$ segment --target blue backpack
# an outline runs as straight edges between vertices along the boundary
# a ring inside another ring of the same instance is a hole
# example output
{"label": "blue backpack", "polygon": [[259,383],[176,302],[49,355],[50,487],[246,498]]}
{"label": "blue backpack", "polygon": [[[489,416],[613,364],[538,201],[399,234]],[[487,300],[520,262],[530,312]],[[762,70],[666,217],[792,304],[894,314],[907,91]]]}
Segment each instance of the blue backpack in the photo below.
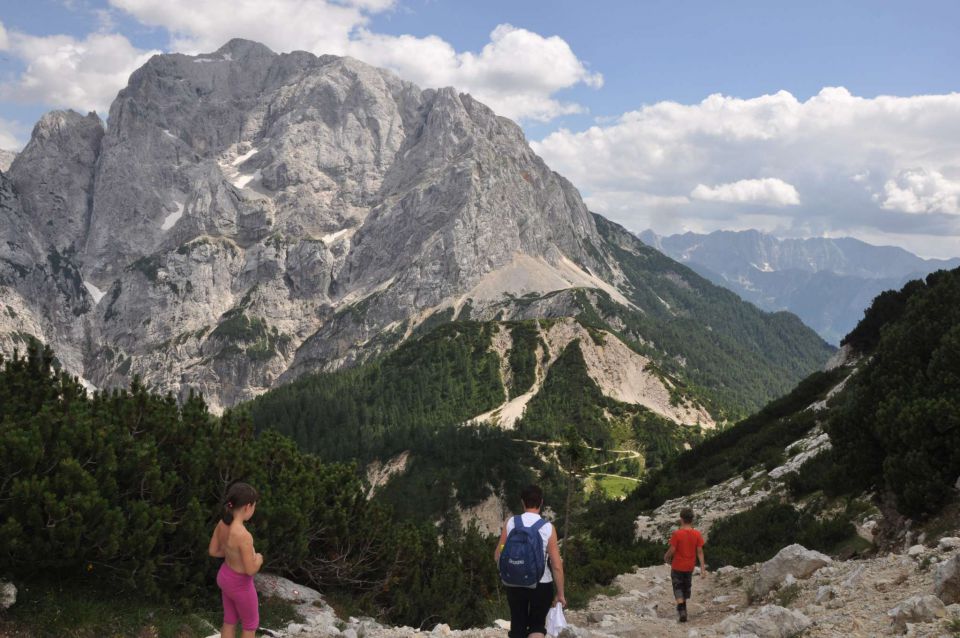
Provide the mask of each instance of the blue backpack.
{"label": "blue backpack", "polygon": [[514,526],[507,538],[499,559],[499,570],[501,579],[504,585],[514,587],[536,588],[545,570],[545,557],[543,547],[543,541],[539,531],[547,521],[542,518],[528,528],[523,525],[522,516],[514,516]]}

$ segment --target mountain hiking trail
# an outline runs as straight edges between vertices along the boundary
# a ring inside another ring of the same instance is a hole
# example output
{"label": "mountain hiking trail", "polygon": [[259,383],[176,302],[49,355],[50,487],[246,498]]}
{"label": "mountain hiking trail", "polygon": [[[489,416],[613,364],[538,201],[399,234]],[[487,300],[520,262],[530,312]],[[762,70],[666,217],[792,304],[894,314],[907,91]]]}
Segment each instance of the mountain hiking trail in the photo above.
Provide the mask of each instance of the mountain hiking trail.
{"label": "mountain hiking trail", "polygon": [[[584,609],[565,610],[568,625],[559,638],[787,638],[868,637],[905,635],[919,638],[956,637],[960,623],[960,538],[953,536],[906,548],[900,552],[860,560],[838,561],[796,545],[785,548],[771,560],[742,568],[728,567],[694,578],[687,623],[678,623],[670,583],[670,568],[665,565],[641,568],[618,576],[612,584],[616,593],[594,597]],[[490,627],[455,631],[442,623],[429,630],[384,626],[368,618],[338,619],[319,593],[272,575],[257,576],[258,590],[265,596],[277,596],[296,602],[304,620],[266,635],[312,638],[410,638],[423,635],[432,638],[505,638],[509,622],[500,619]]]}
{"label": "mountain hiking trail", "polygon": [[[593,471],[601,467],[617,463],[626,459],[633,459],[642,458],[642,453],[636,450],[622,449],[606,449],[581,443],[578,447],[608,454],[617,454],[617,458],[612,459],[588,466],[584,467],[583,471],[586,476],[593,477],[609,477],[628,480],[639,483],[643,479],[634,477],[616,474]],[[512,441],[521,443],[525,443],[539,447],[560,448],[568,444],[562,442],[548,441],[539,441],[527,439],[513,438]],[[560,471],[566,471],[562,467]]]}

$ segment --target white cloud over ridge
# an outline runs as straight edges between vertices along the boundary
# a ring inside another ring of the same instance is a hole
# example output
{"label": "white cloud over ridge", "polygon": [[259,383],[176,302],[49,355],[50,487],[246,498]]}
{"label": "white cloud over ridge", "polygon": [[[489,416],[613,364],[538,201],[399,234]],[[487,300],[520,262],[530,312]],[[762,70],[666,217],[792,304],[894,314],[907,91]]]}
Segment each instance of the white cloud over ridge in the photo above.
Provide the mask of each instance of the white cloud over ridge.
{"label": "white cloud over ridge", "polygon": [[[837,86],[801,101],[786,91],[745,99],[716,94],[696,104],[658,102],[604,121],[582,132],[559,130],[533,145],[551,167],[572,180],[584,193],[588,205],[637,231],[650,226],[661,232],[753,227],[783,235],[850,235],[903,245],[920,254],[957,255],[960,244],[960,94],[860,98]],[[155,52],[142,50],[115,30],[122,14],[169,35],[169,49],[192,53],[213,51],[234,36],[260,41],[277,51],[304,50],[350,56],[390,69],[425,88],[451,85],[471,93],[503,115],[522,121],[543,121],[586,110],[582,105],[562,99],[562,90],[578,86],[602,88],[604,78],[579,59],[566,41],[507,24],[498,25],[479,51],[459,51],[440,36],[385,35],[372,30],[371,17],[397,8],[395,0],[109,0],[109,10],[98,13],[99,31],[83,36],[35,36],[0,27],[0,49],[23,61],[24,71],[17,77],[0,84],[0,99],[83,111],[95,109],[102,114],[133,71]],[[12,123],[0,121],[0,147],[22,143],[25,132]]]}
{"label": "white cloud over ridge", "polygon": [[385,36],[364,31],[348,45],[348,53],[375,65],[393,69],[402,77],[425,87],[454,86],[473,95],[502,115],[516,119],[550,120],[560,115],[583,112],[581,105],[560,102],[552,97],[558,91],[581,83],[599,89],[603,83],[602,75],[590,72],[561,37],[547,37],[507,24],[500,24],[490,35],[490,42],[477,54],[470,52],[457,53],[449,44],[437,37]]}
{"label": "white cloud over ridge", "polygon": [[[271,0],[109,0],[112,13],[124,12],[146,26],[164,29],[169,35],[169,50],[192,54],[215,51],[231,38],[240,37],[258,41],[279,52],[306,50],[318,54],[349,55],[378,66],[389,68],[424,88],[452,86],[471,93],[500,114],[519,120],[547,121],[561,115],[586,111],[581,105],[556,99],[556,92],[580,84],[596,88],[602,86],[602,75],[590,71],[560,36],[547,37],[504,23],[494,29],[487,44],[478,52],[459,52],[439,36],[384,35],[368,29],[371,15],[393,9],[396,0]],[[97,17],[102,29],[81,39],[65,35],[39,36],[6,31],[0,22],[0,50],[9,50],[27,66],[18,80],[0,85],[0,99],[104,113],[131,73],[156,52],[137,49],[123,34],[109,32],[116,23],[110,11],[98,10]]]}
{"label": "white cloud over ridge", "polygon": [[199,4],[196,0],[110,0],[111,5],[145,24],[166,29],[171,34],[170,50],[188,53],[212,52],[234,36],[260,41],[276,51],[305,50],[318,54],[349,55],[375,65],[390,68],[404,78],[424,87],[454,86],[469,92],[501,114],[513,118],[545,121],[560,115],[584,111],[581,105],[562,102],[553,97],[556,92],[581,83],[596,88],[602,85],[602,75],[590,72],[561,37],[548,37],[506,24],[498,25],[490,35],[490,42],[478,53],[457,51],[447,42],[438,36],[385,35],[368,30],[370,15],[392,9],[394,0],[350,0],[345,2],[288,0],[207,0]]}
{"label": "white cloud over ridge", "polygon": [[779,207],[800,204],[799,194],[794,186],[777,178],[764,178],[760,179],[745,179],[712,187],[699,183],[690,194],[691,198],[704,201],[757,204]]}
{"label": "white cloud over ridge", "polygon": [[119,89],[125,85],[131,73],[146,62],[156,51],[143,51],[133,46],[122,34],[92,33],[81,40],[68,35],[35,36],[14,31],[6,31],[0,22],[0,49],[6,50],[25,62],[25,69],[16,81],[0,84],[0,99],[24,103],[39,103],[52,108],[71,108],[82,112],[95,110],[104,115]]}
{"label": "white cloud over ridge", "polygon": [[578,132],[560,129],[533,145],[548,164],[582,189],[590,206],[635,230],[651,227],[663,233],[754,227],[783,235],[867,235],[905,246],[921,254],[960,255],[960,92],[943,95],[856,97],[844,88],[825,88],[804,102],[785,91],[748,99],[711,95],[698,104],[656,103],[624,114],[613,121]]}
{"label": "white cloud over ridge", "polygon": [[202,0],[108,0],[111,6],[125,12],[144,24],[165,29],[170,35],[170,50],[190,54],[212,52],[234,37],[256,40],[277,51],[303,50],[342,54],[353,30],[369,23],[368,12],[386,10],[394,3],[385,1],[341,3],[324,0]]}

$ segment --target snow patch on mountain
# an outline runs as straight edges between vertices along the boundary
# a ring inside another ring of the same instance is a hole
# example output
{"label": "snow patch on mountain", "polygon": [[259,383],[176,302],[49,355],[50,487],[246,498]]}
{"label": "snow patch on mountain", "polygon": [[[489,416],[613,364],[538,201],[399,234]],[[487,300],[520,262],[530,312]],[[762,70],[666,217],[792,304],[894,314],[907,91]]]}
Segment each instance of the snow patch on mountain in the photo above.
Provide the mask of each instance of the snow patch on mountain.
{"label": "snow patch on mountain", "polygon": [[241,164],[259,152],[258,148],[255,147],[232,160],[231,165],[236,166]]}
{"label": "snow patch on mountain", "polygon": [[95,304],[99,304],[105,293],[92,283],[88,281],[83,281],[83,285],[89,293],[93,299]]}
{"label": "snow patch on mountain", "polygon": [[166,231],[172,228],[182,216],[184,211],[184,203],[175,200],[174,204],[175,210],[167,215],[164,219],[161,225],[161,230]]}
{"label": "snow patch on mountain", "polygon": [[324,235],[320,239],[324,244],[331,245],[342,239],[346,239],[352,236],[356,232],[356,228],[345,228],[338,231]]}

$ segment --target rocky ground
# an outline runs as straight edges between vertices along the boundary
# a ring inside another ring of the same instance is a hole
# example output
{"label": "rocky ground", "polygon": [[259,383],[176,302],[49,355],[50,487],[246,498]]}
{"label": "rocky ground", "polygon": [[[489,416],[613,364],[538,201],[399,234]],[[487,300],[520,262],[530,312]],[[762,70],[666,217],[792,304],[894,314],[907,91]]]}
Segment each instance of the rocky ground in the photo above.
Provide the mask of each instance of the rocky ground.
{"label": "rocky ground", "polygon": [[[567,610],[568,627],[560,638],[718,637],[765,638],[902,635],[920,637],[954,637],[960,634],[960,538],[947,537],[929,545],[914,545],[906,551],[862,560],[838,561],[796,545],[786,548],[770,561],[740,569],[729,567],[694,578],[689,623],[677,623],[667,566],[644,567],[618,577],[614,583],[619,594],[595,597],[584,610]],[[442,624],[427,632],[407,627],[387,627],[368,619],[338,619],[319,593],[270,575],[258,577],[258,589],[265,595],[274,595],[297,601],[304,619],[272,635],[311,638],[404,638],[426,633],[432,638],[489,638],[505,636],[508,623],[500,619],[492,627],[455,632]]]}
{"label": "rocky ground", "polygon": [[[649,514],[639,516],[636,521],[636,536],[643,539],[666,542],[670,532],[676,526],[681,508],[690,507],[697,515],[697,528],[707,535],[714,522],[751,508],[772,497],[784,496],[786,492],[785,477],[818,454],[831,448],[829,438],[818,425],[808,435],[787,447],[783,464],[769,471],[759,468],[748,477],[737,476],[695,494],[666,501]],[[858,533],[872,543],[872,530],[880,513],[868,507],[862,520],[857,521]],[[810,409],[823,409],[819,404],[813,404]]]}
{"label": "rocky ground", "polygon": [[[617,594],[593,598],[585,609],[567,611],[569,625],[560,638],[720,637],[763,638],[906,635],[920,637],[960,638],[960,529],[939,538],[916,535],[906,527],[886,544],[893,544],[898,550],[864,559],[837,560],[795,544],[784,548],[772,560],[740,569],[728,567],[694,578],[688,623],[677,623],[668,566],[645,567],[619,576],[613,583]],[[664,540],[676,522],[680,507],[689,506],[706,515],[697,524],[708,534],[707,559],[709,563],[709,528],[712,522],[784,492],[783,477],[831,445],[827,436],[818,428],[787,449],[784,464],[768,472],[760,470],[748,478],[737,477],[692,496],[668,502],[637,521],[637,537]],[[273,576],[259,576],[258,588],[264,595],[277,595],[298,601],[303,620],[274,635],[310,638],[404,638],[426,633],[432,638],[503,638],[510,623],[500,619],[492,627],[454,632],[442,623],[428,632],[406,627],[386,627],[368,619],[338,619],[318,593]],[[856,524],[863,539],[873,542],[881,512],[870,507]]]}

